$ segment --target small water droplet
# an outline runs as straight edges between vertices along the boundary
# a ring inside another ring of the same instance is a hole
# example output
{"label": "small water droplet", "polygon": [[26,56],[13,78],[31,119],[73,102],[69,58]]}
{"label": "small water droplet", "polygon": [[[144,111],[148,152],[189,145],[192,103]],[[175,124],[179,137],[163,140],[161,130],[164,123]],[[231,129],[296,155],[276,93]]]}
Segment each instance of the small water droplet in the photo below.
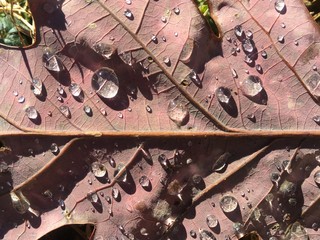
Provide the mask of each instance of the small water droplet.
{"label": "small water droplet", "polygon": [[157,36],[156,35],[152,35],[151,40],[155,43],[159,42],[158,41]]}
{"label": "small water droplet", "polygon": [[97,203],[99,200],[99,198],[96,192],[90,191],[92,192],[88,192],[87,195],[87,199],[92,203]]}
{"label": "small water droplet", "polygon": [[277,41],[280,43],[284,43],[284,36],[282,35],[280,35],[277,37]]}
{"label": "small water droplet", "polygon": [[26,114],[28,118],[34,120],[38,118],[38,113],[34,106],[30,106],[26,108],[25,111]]}
{"label": "small water droplet", "polygon": [[243,34],[243,30],[241,25],[236,25],[234,28],[234,32],[237,37],[241,37]]}
{"label": "small water droplet", "polygon": [[197,236],[196,232],[194,230],[190,230],[190,235],[192,238],[196,238]]}
{"label": "small water droplet", "polygon": [[60,86],[57,88],[57,92],[61,95],[64,95],[65,93],[64,89]]}
{"label": "small water droplet", "polygon": [[61,96],[57,96],[57,100],[60,102],[63,102],[64,101],[62,97]]}
{"label": "small water droplet", "polygon": [[256,96],[262,92],[263,90],[262,84],[260,79],[258,76],[250,75],[242,81],[240,85],[240,88],[244,95],[249,97],[253,97]]}
{"label": "small water droplet", "polygon": [[178,37],[178,32],[175,32],[174,35],[176,37]]}
{"label": "small water droplet", "polygon": [[163,58],[163,62],[167,65],[170,65],[170,58],[167,56]]}
{"label": "small water droplet", "polygon": [[161,19],[162,22],[165,23],[167,22],[167,17],[166,16],[162,16]]}
{"label": "small water droplet", "polygon": [[238,206],[238,202],[237,202],[236,198],[232,197],[234,196],[227,195],[227,196],[222,197],[219,203],[221,208],[225,213],[229,213],[235,211]]}
{"label": "small water droplet", "polygon": [[67,118],[71,118],[71,113],[69,107],[65,105],[63,105],[59,107],[60,112]]}
{"label": "small water droplet", "polygon": [[285,23],[282,22],[281,25],[282,28],[285,28],[286,27]]}
{"label": "small water droplet", "polygon": [[118,189],[116,188],[112,188],[112,197],[116,200],[120,197],[120,193]]}
{"label": "small water droplet", "polygon": [[319,126],[320,124],[320,115],[317,115],[312,118],[314,122],[318,124]]}
{"label": "small water droplet", "polygon": [[243,40],[242,43],[242,47],[244,51],[248,53],[252,53],[254,49],[255,46],[254,45],[253,41],[250,39],[247,38]]}
{"label": "small water droplet", "polygon": [[64,67],[60,58],[57,56],[56,55],[51,48],[47,47],[45,48],[44,49],[42,59],[44,67],[48,69],[49,71],[60,72],[64,70]]}
{"label": "small water droplet", "polygon": [[224,87],[220,87],[216,89],[215,94],[216,95],[219,102],[222,103],[229,104],[229,102],[231,98],[231,93],[229,89]]}
{"label": "small water droplet", "polygon": [[169,162],[166,156],[167,155],[161,154],[160,154],[158,158],[158,160],[161,166],[166,170],[169,168]]}
{"label": "small water droplet", "polygon": [[32,80],[31,89],[33,92],[35,96],[41,96],[42,94],[43,85],[41,81],[37,78],[33,78]]}
{"label": "small water droplet", "polygon": [[56,143],[52,143],[50,146],[50,149],[53,154],[55,154],[59,153],[59,148],[57,144]]}
{"label": "small water droplet", "polygon": [[17,91],[13,91],[13,95],[16,96],[20,95],[19,94]]}
{"label": "small water droplet", "polygon": [[236,70],[232,68],[232,70],[231,68],[233,78],[237,78],[238,76]]}
{"label": "small water droplet", "polygon": [[256,122],[256,118],[254,114],[248,114],[247,117],[249,120],[255,123]]}
{"label": "small water droplet", "polygon": [[299,44],[300,43],[296,40],[295,39],[294,43],[297,47]]}
{"label": "small water droplet", "polygon": [[256,64],[256,70],[260,73],[262,73],[262,68],[260,64]]}
{"label": "small water droplet", "polygon": [[246,34],[247,38],[252,38],[253,34],[251,30],[247,30],[249,31],[246,31]]}
{"label": "small water droplet", "polygon": [[242,238],[244,235],[244,228],[242,224],[238,222],[234,222],[236,223],[233,223],[233,228],[234,232],[238,239]]}
{"label": "small water droplet", "polygon": [[197,86],[200,87],[202,84],[200,79],[197,73],[193,70],[189,73],[189,74],[188,76],[193,83]]}
{"label": "small water droplet", "polygon": [[163,42],[166,42],[166,38],[163,36],[162,38]]}
{"label": "small water droplet", "polygon": [[123,117],[123,116],[122,112],[120,112],[117,114],[118,118],[122,119]]}
{"label": "small water droplet", "polygon": [[200,240],[216,240],[216,239],[212,232],[209,231],[204,229],[200,229],[199,232],[199,234]]}
{"label": "small water droplet", "polygon": [[61,199],[59,199],[58,202],[59,206],[64,210],[65,208],[65,204],[63,200]]}
{"label": "small water droplet", "polygon": [[151,185],[150,179],[146,176],[144,174],[141,178],[140,176],[139,182],[141,186],[145,189],[150,189]]}
{"label": "small water droplet", "polygon": [[314,176],[314,180],[316,184],[320,185],[320,170],[316,171],[318,172],[315,172]]}
{"label": "small water droplet", "polygon": [[133,19],[133,15],[131,11],[132,10],[127,9],[124,11],[124,15],[129,19],[132,20]]}
{"label": "small water droplet", "polygon": [[105,166],[102,163],[98,162],[94,162],[92,163],[91,164],[91,170],[94,175],[99,178],[103,177],[107,174],[107,170]]}
{"label": "small water droplet", "polygon": [[236,48],[232,48],[231,50],[231,54],[235,56],[237,52],[236,53]]}
{"label": "small water droplet", "polygon": [[84,112],[89,116],[92,116],[92,110],[90,106],[86,105],[83,107]]}
{"label": "small water droplet", "polygon": [[175,7],[174,9],[174,13],[178,15],[180,14],[180,11],[179,7]]}
{"label": "small water droplet", "polygon": [[125,2],[127,5],[131,5],[132,4],[132,0],[125,0]]}
{"label": "small water droplet", "polygon": [[280,179],[280,174],[277,172],[272,172],[270,175],[270,179],[273,183],[277,185]]}
{"label": "small water droplet", "polygon": [[116,48],[109,44],[103,43],[98,43],[93,45],[93,48],[95,52],[101,55],[106,59],[111,59],[111,57],[115,54],[116,50]]}
{"label": "small water droplet", "polygon": [[264,49],[261,53],[261,56],[266,59],[267,57],[267,53]]}
{"label": "small water droplet", "polygon": [[116,164],[114,158],[112,156],[108,155],[107,158],[108,161],[111,167],[115,168],[116,166]]}
{"label": "small water droplet", "polygon": [[146,107],[146,111],[149,113],[152,113],[152,109],[148,104]]}
{"label": "small water droplet", "polygon": [[206,222],[209,228],[215,228],[218,226],[218,222],[219,223],[217,218],[213,215],[208,215],[206,218]]}
{"label": "small water droplet", "polygon": [[314,222],[311,227],[312,227],[313,230],[317,231],[319,227],[319,225],[315,222]]}
{"label": "small water droplet", "polygon": [[253,61],[251,57],[247,55],[246,55],[244,59],[245,62],[250,65]]}
{"label": "small water droplet", "polygon": [[187,107],[183,104],[177,100],[173,99],[174,100],[170,100],[167,109],[167,113],[169,118],[179,126],[185,125],[189,120],[189,111]]}
{"label": "small water droplet", "polygon": [[276,0],[275,3],[275,10],[280,13],[282,13],[285,9],[286,6],[284,0]]}
{"label": "small water droplet", "polygon": [[313,65],[312,69],[315,71],[317,71],[317,66],[315,65]]}
{"label": "small water droplet", "polygon": [[149,235],[146,228],[141,228],[140,230],[140,234],[144,236],[148,236]]}
{"label": "small water droplet", "polygon": [[104,67],[95,72],[92,78],[91,84],[93,89],[95,90],[98,95],[104,98],[110,99],[116,96],[119,90],[119,82],[117,76],[114,72],[114,71],[108,68]]}
{"label": "small water droplet", "polygon": [[82,90],[79,84],[75,83],[71,83],[69,87],[69,90],[72,96],[77,97],[79,97],[81,95],[82,91]]}

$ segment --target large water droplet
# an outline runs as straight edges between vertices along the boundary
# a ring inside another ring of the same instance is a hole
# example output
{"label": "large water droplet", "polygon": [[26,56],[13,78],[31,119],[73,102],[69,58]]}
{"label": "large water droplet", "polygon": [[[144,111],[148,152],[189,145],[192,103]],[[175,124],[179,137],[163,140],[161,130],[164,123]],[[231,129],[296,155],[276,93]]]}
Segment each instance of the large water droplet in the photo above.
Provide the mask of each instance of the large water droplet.
{"label": "large water droplet", "polygon": [[275,10],[280,13],[282,13],[285,9],[286,6],[284,0],[276,0],[275,3]]}
{"label": "large water droplet", "polygon": [[41,81],[42,80],[40,80],[37,78],[33,78],[32,80],[31,89],[36,96],[40,96],[42,95],[43,85]]}
{"label": "large water droplet", "polygon": [[167,110],[168,117],[179,126],[183,126],[184,125],[188,122],[189,118],[189,111],[187,107],[177,100],[173,99],[174,100],[170,100]]}
{"label": "large water droplet", "polygon": [[316,171],[318,172],[315,172],[314,176],[314,180],[316,184],[320,185],[320,170]]}
{"label": "large water droplet", "polygon": [[96,43],[98,44],[94,44],[93,47],[94,51],[101,55],[106,59],[111,59],[111,57],[115,54],[116,50],[116,48],[109,44],[103,43]]}
{"label": "large water droplet", "polygon": [[97,203],[99,200],[99,198],[96,192],[88,192],[87,195],[87,199],[92,203]]}
{"label": "large water droplet", "polygon": [[231,97],[231,93],[229,89],[224,87],[220,87],[216,89],[215,94],[216,95],[218,100],[220,103],[229,104],[229,102],[232,96]]}
{"label": "large water droplet", "polygon": [[244,51],[248,53],[252,53],[254,49],[254,44],[252,40],[247,38],[243,40],[242,43],[242,47]]}
{"label": "large water droplet", "polygon": [[56,56],[52,49],[48,47],[44,48],[42,59],[44,67],[46,67],[49,71],[60,72],[64,70],[64,67],[61,60],[58,56]]}
{"label": "large water droplet", "polygon": [[65,105],[63,105],[59,107],[60,112],[67,118],[71,118],[71,113],[69,107]]}
{"label": "large water droplet", "polygon": [[92,82],[91,83],[92,87],[96,92],[101,97],[109,99],[115,97],[117,94],[119,90],[119,82],[117,77],[114,71],[108,68],[104,67],[95,72],[92,78]]}
{"label": "large water droplet", "polygon": [[218,223],[218,219],[213,215],[211,214],[206,217],[206,222],[209,228],[215,228],[217,227],[219,222]]}
{"label": "large water droplet", "polygon": [[216,239],[212,232],[209,231],[204,229],[200,229],[199,232],[199,234],[200,240],[216,240]]}
{"label": "large water droplet", "polygon": [[258,76],[250,75],[248,77],[244,79],[241,83],[240,88],[244,95],[249,96],[247,97],[252,97],[256,96],[263,91],[263,87],[260,79]]}
{"label": "large water droplet", "polygon": [[234,32],[237,37],[241,37],[243,34],[243,30],[241,25],[236,25],[234,28]]}
{"label": "large water droplet", "polygon": [[100,178],[105,176],[107,172],[107,169],[106,168],[102,163],[98,162],[95,162],[91,163],[91,170],[95,176],[96,177]]}
{"label": "large water droplet", "polygon": [[222,197],[219,203],[221,208],[225,213],[229,213],[234,211],[236,210],[238,206],[238,202],[237,202],[236,198],[232,197],[234,196],[227,195],[227,196]]}
{"label": "large water droplet", "polygon": [[151,184],[150,180],[147,176],[143,175],[144,176],[140,177],[139,182],[141,186],[145,189],[150,189]]}
{"label": "large water droplet", "polygon": [[26,114],[28,118],[34,120],[38,118],[38,113],[34,106],[30,106],[26,108],[25,111]]}
{"label": "large water droplet", "polygon": [[82,94],[82,90],[80,86],[78,85],[80,84],[75,83],[71,83],[69,87],[69,90],[72,95],[72,96],[77,97],[78,97]]}

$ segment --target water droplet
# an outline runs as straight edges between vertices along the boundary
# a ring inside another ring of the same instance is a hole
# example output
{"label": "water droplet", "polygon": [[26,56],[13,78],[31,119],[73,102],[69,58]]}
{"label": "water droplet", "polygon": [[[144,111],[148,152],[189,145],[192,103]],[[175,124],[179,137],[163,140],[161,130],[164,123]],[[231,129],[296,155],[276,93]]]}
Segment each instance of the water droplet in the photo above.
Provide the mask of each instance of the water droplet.
{"label": "water droplet", "polygon": [[299,44],[300,43],[296,40],[295,39],[294,43],[297,47]]}
{"label": "water droplet", "polygon": [[71,118],[71,113],[69,107],[65,105],[63,105],[59,107],[60,112],[67,118]]}
{"label": "water droplet", "polygon": [[238,76],[236,70],[232,68],[232,70],[231,68],[233,78],[237,78]]}
{"label": "water droplet", "polygon": [[27,107],[25,110],[25,112],[28,118],[34,120],[38,118],[38,113],[34,106],[29,106],[31,107]]}
{"label": "water droplet", "polygon": [[242,81],[240,85],[241,90],[245,96],[252,97],[256,96],[263,91],[263,89],[261,81],[259,77],[258,76],[250,75]]}
{"label": "water droplet", "polygon": [[256,64],[256,70],[260,73],[262,73],[262,68],[260,64]]}
{"label": "water droplet", "polygon": [[116,166],[116,164],[114,158],[112,156],[108,155],[107,158],[108,161],[111,167],[115,168]]}
{"label": "water droplet", "polygon": [[20,214],[23,214],[27,212],[30,206],[30,204],[29,202],[22,193],[23,192],[17,191],[19,192],[12,192],[14,191],[10,192],[10,196],[13,208]]}
{"label": "water droplet", "polygon": [[315,65],[313,65],[312,69],[315,71],[317,71],[317,66]]}
{"label": "water droplet", "polygon": [[244,51],[248,53],[252,53],[254,49],[254,44],[252,40],[247,38],[243,40],[242,43],[242,47]]}
{"label": "water droplet", "polygon": [[96,43],[98,44],[94,44],[93,47],[94,51],[101,55],[106,59],[111,59],[111,57],[115,54],[116,50],[116,48],[109,44],[103,43]]}
{"label": "water droplet", "polygon": [[285,9],[286,5],[285,7],[285,3],[284,0],[276,0],[275,3],[275,10],[280,13],[282,13]]}
{"label": "water droplet", "polygon": [[243,34],[243,30],[241,25],[236,25],[234,28],[234,32],[237,37],[241,37]]}
{"label": "water droplet", "polygon": [[118,189],[116,188],[112,188],[112,197],[116,200],[120,197],[120,193]]}
{"label": "water droplet", "polygon": [[226,167],[230,157],[231,157],[231,154],[228,152],[223,153],[220,157],[219,155],[219,157],[214,163],[212,167],[212,171],[216,172],[220,172],[224,170]]}
{"label": "water droplet", "polygon": [[129,19],[132,20],[133,19],[133,15],[131,11],[132,10],[127,9],[124,11],[124,15]]}
{"label": "water droplet", "polygon": [[163,42],[166,42],[166,38],[163,36],[162,38]]}
{"label": "water droplet", "polygon": [[91,170],[95,176],[96,177],[100,178],[105,176],[107,172],[107,170],[105,166],[101,163],[97,162],[93,162],[92,164],[91,162]]}
{"label": "water droplet", "polygon": [[83,107],[84,112],[89,116],[92,116],[92,110],[90,106],[86,105]]}
{"label": "water droplet", "polygon": [[174,13],[178,15],[179,13],[180,15],[180,11],[179,7],[175,7],[174,9]]}
{"label": "water droplet", "polygon": [[216,240],[216,239],[212,232],[209,231],[204,229],[200,229],[199,232],[199,234],[200,240]]}
{"label": "water droplet", "polygon": [[79,97],[81,95],[82,91],[81,86],[80,88],[79,84],[75,83],[71,83],[69,87],[69,90],[72,96],[77,97]]}
{"label": "water droplet", "polygon": [[178,33],[176,31],[174,34],[175,37],[178,37]]}
{"label": "water droplet", "polygon": [[155,43],[159,42],[158,41],[157,36],[156,35],[152,35],[151,40]]}
{"label": "water droplet", "polygon": [[144,236],[148,236],[149,235],[146,228],[141,228],[140,230],[140,234]]}
{"label": "water droplet", "polygon": [[277,185],[280,179],[280,174],[277,172],[272,172],[270,175],[270,180]]}
{"label": "water droplet", "polygon": [[50,146],[50,149],[53,154],[55,154],[59,153],[59,148],[57,144],[56,143],[52,143]]}
{"label": "water droplet", "polygon": [[289,239],[293,239],[306,240],[310,239],[306,231],[302,225],[298,222],[296,222],[292,224],[291,228],[291,232],[289,238]]}
{"label": "water droplet", "polygon": [[242,224],[238,222],[234,223],[233,224],[233,228],[234,232],[238,239],[242,238],[244,235],[244,229]]}
{"label": "water droplet", "polygon": [[170,65],[170,58],[167,56],[163,58],[163,62],[167,65]]}
{"label": "water droplet", "polygon": [[315,172],[314,176],[314,180],[316,184],[320,185],[320,170],[316,171],[318,172]]}
{"label": "water droplet", "polygon": [[13,95],[16,96],[20,95],[19,94],[17,91],[13,91]]}
{"label": "water droplet", "polygon": [[145,189],[150,189],[151,185],[150,179],[146,176],[144,174],[141,178],[140,176],[139,182],[141,186]]}
{"label": "water droplet", "polygon": [[190,235],[192,238],[196,238],[197,236],[196,232],[194,230],[190,230]]}
{"label": "water droplet", "polygon": [[17,99],[19,103],[24,103],[25,99],[24,96],[19,96],[21,97],[17,97],[19,98]]}
{"label": "water droplet", "polygon": [[120,112],[117,114],[118,118],[122,119],[123,117],[123,116],[122,112]]}
{"label": "water droplet", "polygon": [[318,124],[319,126],[320,124],[320,115],[317,115],[312,118],[314,122]]}
{"label": "water droplet", "polygon": [[125,2],[127,5],[131,5],[132,4],[132,0],[125,0]]}
{"label": "water droplet", "polygon": [[278,42],[280,43],[284,43],[284,36],[283,35],[279,35],[277,38]]}
{"label": "water droplet", "polygon": [[247,55],[246,54],[244,61],[248,64],[250,65],[253,61],[251,57]]}
{"label": "water droplet", "polygon": [[231,50],[231,54],[235,56],[237,52],[236,53],[236,48],[232,48]]}
{"label": "water droplet", "polygon": [[189,74],[188,76],[193,83],[197,86],[200,87],[202,84],[200,79],[197,73],[193,70],[189,73]]}
{"label": "water droplet", "polygon": [[127,178],[128,176],[126,167],[123,163],[119,163],[114,173],[114,176],[116,176],[118,181],[125,182],[127,182]]}
{"label": "water droplet", "polygon": [[282,22],[281,25],[282,28],[285,28],[286,27],[285,23]]}
{"label": "water droplet", "polygon": [[295,195],[297,187],[297,184],[293,182],[286,180],[284,180],[284,181],[281,185],[279,189],[279,193],[280,193],[285,197],[290,197]]}
{"label": "water droplet", "polygon": [[92,82],[91,83],[92,87],[96,92],[101,97],[109,99],[115,97],[117,94],[119,90],[119,82],[117,77],[113,70],[109,69],[110,68],[103,67],[95,72],[92,78]]}
{"label": "water droplet", "polygon": [[206,222],[209,228],[215,228],[218,226],[218,222],[219,223],[217,218],[213,215],[208,215],[206,218]]}
{"label": "water droplet", "polygon": [[161,154],[160,154],[158,158],[158,160],[161,166],[166,170],[169,168],[169,162],[166,156],[167,155]]}
{"label": "water droplet", "polygon": [[99,199],[99,198],[96,192],[88,192],[87,195],[87,199],[92,203],[97,203]]}
{"label": "water droplet", "polygon": [[8,172],[8,166],[6,162],[2,161],[1,163],[0,161],[0,173]]}
{"label": "water droplet", "polygon": [[33,91],[34,95],[39,96],[43,95],[42,94],[43,85],[41,81],[37,78],[33,78],[32,80],[31,89]]}
{"label": "water droplet", "polygon": [[48,47],[47,47],[45,48],[44,49],[42,59],[44,67],[48,69],[49,71],[60,72],[64,70],[64,66],[63,66],[62,62],[59,57],[54,54],[52,49]]}
{"label": "water droplet", "polygon": [[249,31],[246,31],[246,34],[247,38],[252,38],[253,34],[251,30],[247,30]]}
{"label": "water droplet", "polygon": [[170,101],[167,108],[167,113],[169,118],[179,126],[185,125],[188,122],[189,118],[189,111],[187,107],[183,104],[177,100],[173,99],[174,100],[170,100]]}
{"label": "water droplet", "polygon": [[267,57],[267,53],[264,49],[261,53],[261,56],[266,59]]}
{"label": "water droplet", "polygon": [[216,95],[219,102],[222,103],[229,104],[229,102],[232,96],[231,97],[231,93],[229,89],[224,87],[220,87],[216,89],[215,94]]}
{"label": "water droplet", "polygon": [[313,230],[317,231],[319,227],[319,225],[315,222],[314,222],[311,227],[312,227]]}
{"label": "water droplet", "polygon": [[225,213],[229,213],[235,211],[238,206],[238,202],[237,201],[233,196],[228,195],[223,197],[222,197],[219,203],[221,208]]}
{"label": "water droplet", "polygon": [[166,16],[162,16],[161,19],[162,22],[165,23],[167,22],[167,17]]}
{"label": "water droplet", "polygon": [[146,111],[149,113],[152,113],[152,109],[148,104],[146,107]]}

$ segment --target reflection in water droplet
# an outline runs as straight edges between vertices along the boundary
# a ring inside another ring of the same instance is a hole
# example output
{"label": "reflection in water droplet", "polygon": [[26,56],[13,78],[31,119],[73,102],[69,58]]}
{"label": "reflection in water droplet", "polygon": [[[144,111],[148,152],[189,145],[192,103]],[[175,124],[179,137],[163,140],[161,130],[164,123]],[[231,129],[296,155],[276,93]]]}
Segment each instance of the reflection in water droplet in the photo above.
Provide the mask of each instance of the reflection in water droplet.
{"label": "reflection in water droplet", "polygon": [[320,185],[320,170],[316,171],[318,172],[315,172],[314,176],[314,180],[316,184]]}
{"label": "reflection in water droplet", "polygon": [[82,91],[81,87],[76,83],[71,83],[69,87],[69,90],[72,95],[72,96],[77,97],[79,97],[81,95]]}
{"label": "reflection in water droplet", "polygon": [[132,10],[127,9],[124,11],[124,15],[129,19],[132,20],[133,19],[133,15],[131,11]]}
{"label": "reflection in water droplet", "polygon": [[17,99],[19,103],[24,103],[25,99],[24,96],[19,96],[21,97],[17,97],[19,98]]}
{"label": "reflection in water droplet", "polygon": [[101,55],[106,59],[111,59],[111,57],[115,54],[116,50],[116,48],[109,44],[103,43],[96,43],[98,44],[94,44],[93,47],[94,51]]}
{"label": "reflection in water droplet", "polygon": [[234,28],[234,32],[237,37],[241,37],[243,34],[243,30],[241,25],[236,25]]}
{"label": "reflection in water droplet", "polygon": [[217,218],[213,215],[208,215],[206,218],[206,222],[209,228],[215,228],[218,226],[218,222],[219,223]]}
{"label": "reflection in water droplet", "polygon": [[253,52],[254,48],[254,44],[252,40],[247,38],[243,40],[242,43],[242,47],[245,52],[249,53]]}
{"label": "reflection in water droplet", "polygon": [[63,66],[62,62],[59,57],[54,54],[52,49],[48,47],[47,47],[45,48],[44,49],[42,59],[44,67],[48,69],[49,71],[60,72],[64,70],[64,66]]}
{"label": "reflection in water droplet", "polygon": [[42,94],[43,85],[41,81],[37,78],[33,78],[32,80],[31,89],[33,91],[34,95],[39,96],[43,95]]}
{"label": "reflection in water droplet", "polygon": [[26,108],[25,111],[26,114],[28,118],[34,120],[38,118],[38,113],[34,106],[30,106]]}
{"label": "reflection in water droplet", "polygon": [[200,229],[199,232],[199,234],[200,240],[216,240],[216,239],[212,232],[209,231],[204,229]]}
{"label": "reflection in water droplet", "polygon": [[228,195],[223,197],[222,197],[219,203],[221,208],[225,213],[229,213],[234,211],[236,210],[238,206],[238,202],[237,201],[233,196]]}
{"label": "reflection in water droplet", "polygon": [[249,97],[253,97],[256,96],[263,91],[263,87],[260,79],[258,76],[250,75],[248,77],[243,80],[240,84],[240,88],[244,95]]}
{"label": "reflection in water droplet", "polygon": [[189,118],[189,111],[187,107],[177,100],[173,99],[174,100],[170,100],[167,110],[168,117],[179,126],[185,125],[188,122]]}
{"label": "reflection in water droplet", "polygon": [[56,143],[52,143],[50,146],[50,149],[53,154],[55,154],[59,153],[59,148],[57,144]]}
{"label": "reflection in water droplet", "polygon": [[95,176],[96,177],[100,178],[105,176],[107,172],[107,169],[106,168],[102,163],[98,162],[95,162],[91,163],[91,170]]}
{"label": "reflection in water droplet", "polygon": [[99,199],[99,198],[96,192],[88,192],[87,195],[87,199],[92,203],[97,203]]}
{"label": "reflection in water droplet", "polygon": [[216,95],[219,102],[222,103],[229,104],[229,102],[231,98],[231,93],[229,89],[224,87],[220,87],[216,89],[215,94]]}
{"label": "reflection in water droplet", "polygon": [[285,9],[285,4],[284,0],[276,0],[275,3],[275,10],[280,13],[282,13]]}
{"label": "reflection in water droplet", "polygon": [[70,118],[71,117],[71,113],[69,107],[65,105],[63,105],[59,107],[60,111],[66,118]]}
{"label": "reflection in water droplet", "polygon": [[140,176],[139,182],[141,186],[145,189],[149,189],[151,185],[150,179],[146,176],[144,174],[141,178]]}
{"label": "reflection in water droplet", "polygon": [[95,72],[92,78],[91,84],[93,89],[95,90],[98,95],[104,98],[110,99],[116,96],[119,90],[119,82],[117,76],[114,72],[114,71],[108,68],[104,67]]}
{"label": "reflection in water droplet", "polygon": [[277,38],[278,42],[283,43],[284,43],[284,36],[283,35],[279,35]]}

